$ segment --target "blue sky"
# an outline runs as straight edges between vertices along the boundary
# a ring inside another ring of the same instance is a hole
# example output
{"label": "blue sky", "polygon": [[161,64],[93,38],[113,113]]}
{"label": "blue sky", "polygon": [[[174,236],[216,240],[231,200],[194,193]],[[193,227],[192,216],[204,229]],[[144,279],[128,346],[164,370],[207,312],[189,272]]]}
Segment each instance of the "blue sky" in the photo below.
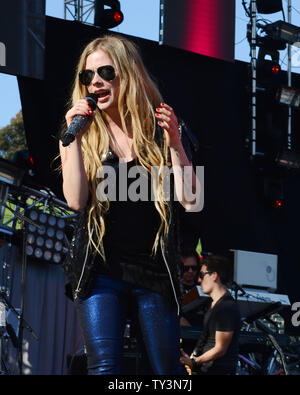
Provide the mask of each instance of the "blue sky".
{"label": "blue sky", "polygon": [[[159,31],[159,8],[160,0],[121,0],[121,9],[124,14],[124,20],[122,24],[113,30],[123,33],[148,39],[158,41]],[[11,119],[16,115],[21,108],[18,86],[16,77],[6,74],[0,73],[0,128],[9,124]],[[249,45],[246,36],[246,26],[248,22],[248,18],[245,14],[242,4],[242,0],[236,0],[236,17],[235,56],[236,59],[249,62]],[[64,0],[46,0],[46,14],[53,17],[64,18]],[[299,0],[292,0],[292,23],[300,27],[300,4]],[[300,49],[292,47],[292,71],[296,73],[300,73]],[[270,15],[266,15],[263,17],[271,22],[283,19],[282,13],[277,13]],[[282,67],[284,70],[286,63],[285,52],[281,52],[281,57]],[[283,0],[285,11],[285,15],[287,15],[287,0]],[[250,0],[245,0],[248,5]]]}

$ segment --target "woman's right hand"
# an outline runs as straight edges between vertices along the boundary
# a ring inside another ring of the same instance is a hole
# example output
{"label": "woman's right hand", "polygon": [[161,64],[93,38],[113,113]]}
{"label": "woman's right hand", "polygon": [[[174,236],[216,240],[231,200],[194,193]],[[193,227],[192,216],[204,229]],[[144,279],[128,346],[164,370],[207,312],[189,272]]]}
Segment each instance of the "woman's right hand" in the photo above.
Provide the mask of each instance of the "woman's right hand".
{"label": "woman's right hand", "polygon": [[71,109],[66,113],[65,117],[68,128],[69,127],[73,119],[76,115],[82,115],[83,117],[88,115],[90,116],[84,127],[83,127],[77,135],[77,136],[81,137],[88,129],[93,121],[95,117],[95,111],[92,111],[87,100],[85,99],[79,99]]}

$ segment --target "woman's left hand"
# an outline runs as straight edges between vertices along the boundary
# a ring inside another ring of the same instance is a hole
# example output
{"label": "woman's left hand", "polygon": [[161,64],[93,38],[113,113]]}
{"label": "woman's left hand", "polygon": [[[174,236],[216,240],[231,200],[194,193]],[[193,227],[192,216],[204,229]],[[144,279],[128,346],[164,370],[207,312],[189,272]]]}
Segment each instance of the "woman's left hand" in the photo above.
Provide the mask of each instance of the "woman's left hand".
{"label": "woman's left hand", "polygon": [[158,120],[159,118],[158,124],[164,129],[167,145],[171,148],[179,147],[178,146],[181,142],[178,129],[178,121],[176,116],[172,107],[171,107],[165,103],[161,103],[161,106],[156,108],[156,112],[155,115]]}

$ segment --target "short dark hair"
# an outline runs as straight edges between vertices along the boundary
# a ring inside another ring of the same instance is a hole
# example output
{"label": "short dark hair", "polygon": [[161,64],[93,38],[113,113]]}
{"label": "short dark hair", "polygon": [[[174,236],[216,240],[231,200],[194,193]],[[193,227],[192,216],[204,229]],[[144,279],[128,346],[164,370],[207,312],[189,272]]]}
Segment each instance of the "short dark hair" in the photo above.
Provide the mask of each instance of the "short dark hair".
{"label": "short dark hair", "polygon": [[198,254],[195,249],[196,248],[188,247],[183,247],[182,250],[181,254],[182,258],[193,257],[195,258],[197,264],[198,270],[200,267],[200,258]]}
{"label": "short dark hair", "polygon": [[227,258],[223,256],[219,255],[215,255],[211,254],[213,255],[208,255],[204,256],[203,261],[202,259],[201,266],[206,264],[207,270],[207,271],[216,272],[219,276],[220,280],[223,285],[227,285],[231,280],[232,272],[232,265],[231,261]]}

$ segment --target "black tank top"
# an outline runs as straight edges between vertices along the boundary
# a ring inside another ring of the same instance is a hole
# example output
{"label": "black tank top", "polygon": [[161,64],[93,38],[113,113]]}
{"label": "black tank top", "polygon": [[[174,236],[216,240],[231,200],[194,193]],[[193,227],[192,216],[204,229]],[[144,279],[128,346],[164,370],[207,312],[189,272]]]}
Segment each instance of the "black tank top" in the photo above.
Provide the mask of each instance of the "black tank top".
{"label": "black tank top", "polygon": [[[102,264],[97,273],[105,274],[113,278],[126,281],[162,294],[168,297],[172,294],[168,272],[159,245],[156,255],[152,255],[152,247],[161,222],[160,217],[151,198],[151,175],[139,165],[137,159],[124,163],[119,162],[119,158],[114,155],[112,159],[103,162],[103,166],[111,166],[115,171],[116,176],[114,185],[109,185],[109,191],[113,199],[109,199],[110,204],[108,212],[105,216],[106,231],[103,241],[106,259],[105,271]],[[139,186],[148,184],[147,192],[142,191]],[[142,185],[139,177],[143,177]],[[125,186],[127,181],[127,189]]]}
{"label": "black tank top", "polygon": [[104,164],[113,166],[116,176],[115,181],[115,185],[110,185],[110,194],[114,196],[109,200],[110,204],[109,211],[105,217],[106,233],[104,243],[117,248],[125,248],[129,252],[139,251],[150,254],[160,223],[160,217],[151,198],[151,179],[146,170],[139,165],[136,159],[125,163],[119,163],[118,159],[113,163],[107,162]]}

